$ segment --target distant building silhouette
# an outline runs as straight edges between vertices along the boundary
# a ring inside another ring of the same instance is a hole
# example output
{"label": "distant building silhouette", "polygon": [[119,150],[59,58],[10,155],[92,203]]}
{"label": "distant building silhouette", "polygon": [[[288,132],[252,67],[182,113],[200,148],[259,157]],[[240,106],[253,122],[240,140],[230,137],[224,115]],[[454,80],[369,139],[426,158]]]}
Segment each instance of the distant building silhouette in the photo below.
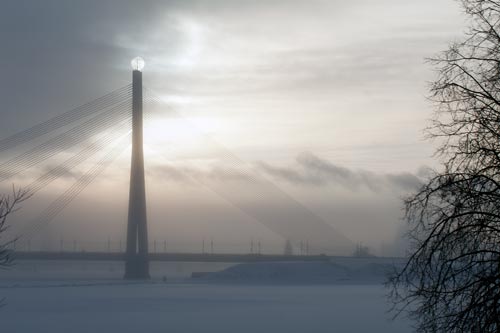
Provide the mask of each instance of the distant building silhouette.
{"label": "distant building silhouette", "polygon": [[284,254],[285,255],[293,255],[293,248],[290,240],[288,238],[285,243]]}

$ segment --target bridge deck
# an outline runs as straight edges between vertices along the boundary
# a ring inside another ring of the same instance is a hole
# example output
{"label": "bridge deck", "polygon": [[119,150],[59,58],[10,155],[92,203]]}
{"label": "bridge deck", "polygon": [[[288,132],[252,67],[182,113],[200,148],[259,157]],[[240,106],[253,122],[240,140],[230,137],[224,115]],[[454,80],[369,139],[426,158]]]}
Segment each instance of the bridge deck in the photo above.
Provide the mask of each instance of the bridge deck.
{"label": "bridge deck", "polygon": [[[207,262],[255,262],[278,261],[322,261],[329,260],[330,256],[322,255],[274,255],[252,254],[223,254],[179,253],[150,253],[149,256],[150,261]],[[125,260],[125,254],[118,252],[58,252],[38,251],[36,252],[15,252],[13,257],[17,260],[86,260],[109,261],[118,261]]]}

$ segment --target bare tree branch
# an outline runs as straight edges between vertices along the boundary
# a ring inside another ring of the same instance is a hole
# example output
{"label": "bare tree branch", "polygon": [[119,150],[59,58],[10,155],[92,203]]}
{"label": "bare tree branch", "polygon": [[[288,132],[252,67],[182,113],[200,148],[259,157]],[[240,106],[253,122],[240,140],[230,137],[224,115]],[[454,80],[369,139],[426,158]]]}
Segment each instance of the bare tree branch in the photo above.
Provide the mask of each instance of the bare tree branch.
{"label": "bare tree branch", "polygon": [[0,196],[0,268],[4,268],[10,264],[12,259],[11,252],[8,247],[17,240],[15,238],[8,240],[3,240],[2,236],[8,228],[7,221],[8,216],[16,211],[21,203],[29,198],[30,196],[29,192],[21,189],[17,189],[13,187],[11,195],[4,195]]}
{"label": "bare tree branch", "polygon": [[394,273],[388,282],[395,315],[407,313],[415,319],[418,332],[500,332],[500,33],[500,0],[461,0],[464,10],[471,19],[471,26],[463,42],[452,44],[448,50],[430,61],[438,69],[438,77],[431,87],[431,100],[436,104],[436,113],[428,132],[428,138],[441,138],[441,144],[436,153],[443,163],[443,171],[437,172],[419,191],[405,201],[405,218],[409,226],[408,238],[411,242],[407,264],[400,270]]}

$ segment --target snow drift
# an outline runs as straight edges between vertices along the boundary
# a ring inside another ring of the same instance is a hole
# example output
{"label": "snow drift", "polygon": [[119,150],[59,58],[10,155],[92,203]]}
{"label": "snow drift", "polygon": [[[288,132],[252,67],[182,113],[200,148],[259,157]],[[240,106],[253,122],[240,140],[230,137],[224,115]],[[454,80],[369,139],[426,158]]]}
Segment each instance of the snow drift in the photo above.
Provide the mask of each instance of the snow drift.
{"label": "snow drift", "polygon": [[269,262],[249,263],[239,264],[218,272],[206,273],[197,273],[193,274],[193,280],[207,282],[265,284],[329,284],[350,283],[378,284],[384,282],[388,273],[394,269],[396,265],[389,263],[379,263],[373,262],[350,264],[340,264],[326,261],[324,262]]}

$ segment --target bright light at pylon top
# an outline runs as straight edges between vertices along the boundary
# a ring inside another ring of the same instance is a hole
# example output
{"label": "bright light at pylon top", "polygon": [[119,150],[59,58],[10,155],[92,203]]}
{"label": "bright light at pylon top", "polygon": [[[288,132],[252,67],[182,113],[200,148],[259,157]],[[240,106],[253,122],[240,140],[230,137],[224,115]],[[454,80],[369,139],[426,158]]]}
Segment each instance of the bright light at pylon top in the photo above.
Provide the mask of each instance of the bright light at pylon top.
{"label": "bright light at pylon top", "polygon": [[137,57],[133,59],[132,59],[131,63],[133,70],[135,70],[142,71],[145,65],[145,62],[143,58],[141,57]]}

